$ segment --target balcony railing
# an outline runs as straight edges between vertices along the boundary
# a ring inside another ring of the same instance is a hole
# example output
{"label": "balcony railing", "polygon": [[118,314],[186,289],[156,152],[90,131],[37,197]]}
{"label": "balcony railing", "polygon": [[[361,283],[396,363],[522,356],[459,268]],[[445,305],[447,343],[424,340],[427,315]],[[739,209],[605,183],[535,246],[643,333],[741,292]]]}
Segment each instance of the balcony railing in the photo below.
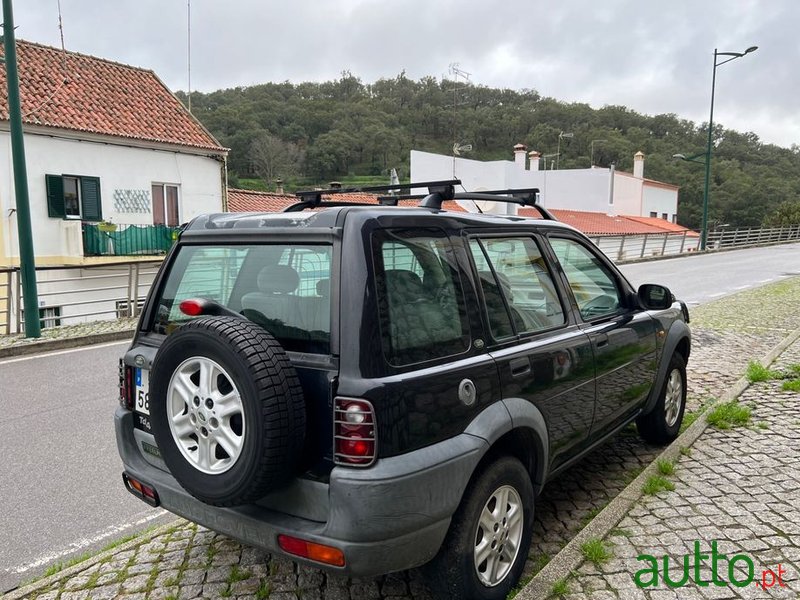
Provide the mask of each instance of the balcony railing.
{"label": "balcony railing", "polygon": [[177,228],[163,225],[144,225],[93,223],[82,223],[82,233],[84,256],[126,256],[163,255],[169,250],[177,236]]}

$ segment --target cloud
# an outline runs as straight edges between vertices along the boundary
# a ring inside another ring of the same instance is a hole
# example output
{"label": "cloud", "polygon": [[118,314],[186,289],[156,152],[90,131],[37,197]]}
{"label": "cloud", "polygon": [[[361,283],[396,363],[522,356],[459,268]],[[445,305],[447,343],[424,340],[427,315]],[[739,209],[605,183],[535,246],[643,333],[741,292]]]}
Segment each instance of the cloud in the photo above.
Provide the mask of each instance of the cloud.
{"label": "cloud", "polygon": [[[514,0],[498,3],[475,0],[394,0],[327,0],[323,2],[293,2],[289,0],[235,0],[228,2],[190,0],[192,20],[192,88],[204,91],[274,81],[319,81],[335,78],[346,69],[366,81],[395,76],[404,69],[409,77],[442,76],[454,61],[471,74],[474,83],[492,86],[536,89],[542,94],[570,102],[623,105],[648,114],[671,113],[700,122],[708,120],[713,50],[740,51],[751,45],[759,45],[758,52],[718,68],[715,122],[744,131],[754,131],[766,141],[787,145],[800,141],[800,125],[795,115],[800,83],[794,74],[800,59],[800,38],[795,30],[800,19],[800,4],[795,0],[740,0],[734,3],[722,0],[655,2],[624,0],[551,2]],[[173,89],[187,89],[187,0],[139,0],[135,2],[98,2],[94,0],[61,0],[67,48],[152,69]],[[29,0],[14,7],[19,37],[59,46],[57,4],[51,0]]]}

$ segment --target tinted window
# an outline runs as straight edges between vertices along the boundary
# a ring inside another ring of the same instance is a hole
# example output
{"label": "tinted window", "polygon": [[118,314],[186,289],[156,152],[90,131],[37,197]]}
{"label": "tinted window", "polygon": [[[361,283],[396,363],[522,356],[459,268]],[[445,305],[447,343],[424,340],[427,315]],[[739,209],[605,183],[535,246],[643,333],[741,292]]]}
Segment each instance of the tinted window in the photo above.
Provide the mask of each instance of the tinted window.
{"label": "tinted window", "polygon": [[378,293],[379,319],[384,352],[390,364],[403,365],[427,361],[464,352],[469,348],[469,333],[462,289],[449,239],[441,230],[427,229],[423,230],[382,231],[373,237],[376,288]]}
{"label": "tinted window", "polygon": [[316,353],[329,353],[330,325],[330,276],[331,246],[271,245],[237,245],[233,246],[185,246],[181,248],[172,265],[158,301],[157,312],[153,330],[157,333],[169,334],[180,325],[193,318],[182,313],[179,306],[183,300],[198,298],[210,299],[260,325],[273,334],[286,350]]}
{"label": "tinted window", "polygon": [[516,333],[526,333],[539,331],[565,324],[564,313],[554,284],[538,245],[531,237],[515,238],[488,238],[480,240],[471,240],[470,246],[483,292],[493,337],[500,338]]}
{"label": "tinted window", "polygon": [[575,240],[563,238],[551,238],[550,243],[559,260],[568,280],[583,319],[588,320],[619,311],[622,305],[621,295],[613,275],[597,256],[585,246]]}

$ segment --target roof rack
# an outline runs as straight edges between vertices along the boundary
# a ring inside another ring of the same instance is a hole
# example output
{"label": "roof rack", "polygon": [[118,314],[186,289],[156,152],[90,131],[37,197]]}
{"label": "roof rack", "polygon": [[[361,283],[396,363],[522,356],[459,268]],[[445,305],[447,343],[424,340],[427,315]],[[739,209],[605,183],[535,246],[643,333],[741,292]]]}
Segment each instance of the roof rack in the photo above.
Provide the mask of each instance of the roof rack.
{"label": "roof rack", "polygon": [[[322,195],[330,195],[352,193],[391,192],[397,190],[409,190],[419,188],[428,188],[428,195],[442,193],[451,197],[455,192],[455,186],[461,184],[459,179],[449,180],[375,186],[340,188],[341,187],[317,190],[298,191],[296,195],[300,198],[298,202],[285,208],[283,212],[294,212],[301,211],[307,208],[353,206],[365,205],[375,206],[371,203],[362,203],[327,201],[322,200]],[[396,206],[399,200],[411,196],[402,194],[398,195],[378,196],[379,204],[387,206]]]}
{"label": "roof rack", "polygon": [[540,190],[536,188],[517,188],[511,189],[472,192],[454,193],[450,196],[437,193],[401,195],[393,198],[400,200],[406,200],[421,199],[420,206],[437,209],[441,209],[443,201],[448,200],[498,201],[517,204],[521,206],[534,208],[538,211],[543,219],[557,221],[556,217],[537,202]]}

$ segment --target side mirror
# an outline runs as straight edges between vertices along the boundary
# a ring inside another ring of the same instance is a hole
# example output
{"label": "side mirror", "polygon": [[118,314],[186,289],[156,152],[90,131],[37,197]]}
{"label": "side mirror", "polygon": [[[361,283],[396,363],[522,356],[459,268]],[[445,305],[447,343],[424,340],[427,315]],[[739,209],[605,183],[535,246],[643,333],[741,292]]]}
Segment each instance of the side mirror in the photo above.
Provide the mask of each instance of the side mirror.
{"label": "side mirror", "polygon": [[645,309],[652,310],[661,310],[669,308],[674,301],[674,297],[668,288],[664,286],[656,284],[643,284],[638,289],[637,295],[641,304]]}

